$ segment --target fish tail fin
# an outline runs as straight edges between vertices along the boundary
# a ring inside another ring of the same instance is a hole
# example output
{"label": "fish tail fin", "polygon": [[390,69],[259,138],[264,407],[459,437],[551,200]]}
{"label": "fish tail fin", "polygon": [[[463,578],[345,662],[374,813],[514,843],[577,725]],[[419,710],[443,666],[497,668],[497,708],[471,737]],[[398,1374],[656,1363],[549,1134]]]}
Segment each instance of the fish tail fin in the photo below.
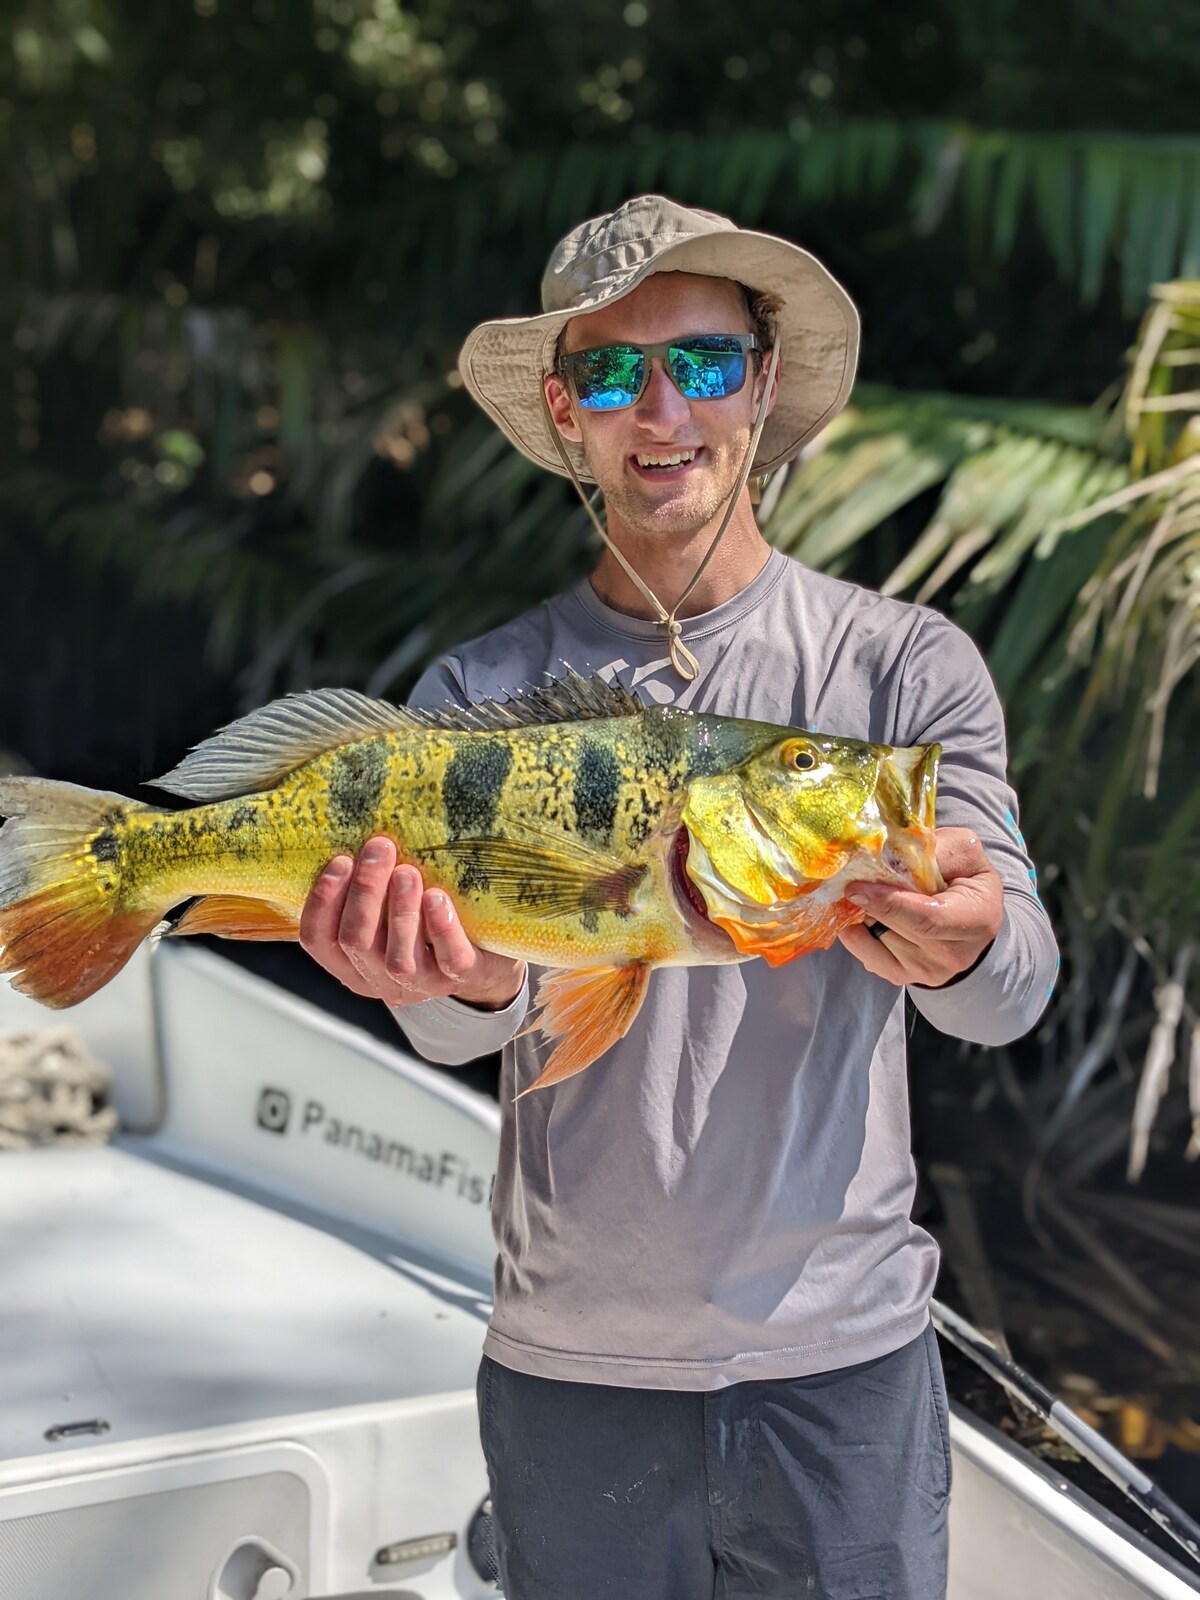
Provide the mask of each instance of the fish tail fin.
{"label": "fish tail fin", "polygon": [[14,988],[51,1007],[62,1008],[87,998],[116,974],[159,920],[161,910],[127,909],[122,904],[123,843],[129,815],[154,809],[117,795],[38,778],[0,776],[0,816],[7,818],[0,830],[0,973],[10,975]]}

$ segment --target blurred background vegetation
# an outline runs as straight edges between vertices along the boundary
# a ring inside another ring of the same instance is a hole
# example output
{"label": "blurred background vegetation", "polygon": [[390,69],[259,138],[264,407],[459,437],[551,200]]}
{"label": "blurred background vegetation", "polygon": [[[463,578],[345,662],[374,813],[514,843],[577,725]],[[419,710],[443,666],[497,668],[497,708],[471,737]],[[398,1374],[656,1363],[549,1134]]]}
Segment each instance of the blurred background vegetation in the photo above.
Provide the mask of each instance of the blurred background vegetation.
{"label": "blurred background vegetation", "polygon": [[914,1087],[926,1206],[978,1316],[990,1282],[1002,1284],[1003,1321],[1071,1356],[1103,1324],[1159,1397],[1148,1453],[1182,1442],[1200,1368],[1195,1306],[1181,1287],[1200,1245],[1194,1183],[1200,1109],[1198,662],[1200,613],[1200,6],[1196,0],[937,0],[887,6],[856,0],[698,8],[660,0],[172,0],[14,0],[0,20],[0,496],[4,557],[0,746],[42,772],[120,788],[166,767],[221,719],[289,688],[336,682],[399,698],[432,652],[504,620],[584,571],[595,554],[568,488],[519,459],[467,402],[452,369],[462,335],[480,317],[532,311],[545,254],[565,228],[637,191],[656,189],[805,243],[846,283],[864,311],[863,379],[851,408],[803,462],[765,487],[767,534],[806,562],[942,606],[981,640],[1005,700],[1023,820],[1064,953],[1064,973],[1044,1025],[1014,1050],[986,1053],[920,1033]]}

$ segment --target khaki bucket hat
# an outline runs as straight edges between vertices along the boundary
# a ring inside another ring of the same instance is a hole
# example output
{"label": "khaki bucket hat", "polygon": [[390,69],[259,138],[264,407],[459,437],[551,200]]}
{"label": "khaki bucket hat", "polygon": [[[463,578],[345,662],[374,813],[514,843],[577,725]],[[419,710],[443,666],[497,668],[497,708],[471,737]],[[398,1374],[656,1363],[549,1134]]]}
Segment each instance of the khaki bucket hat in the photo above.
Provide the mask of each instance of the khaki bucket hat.
{"label": "khaki bucket hat", "polygon": [[[810,253],[778,237],[742,229],[721,214],[688,208],[658,194],[633,198],[609,214],[584,222],[566,235],[553,251],[541,284],[542,314],[484,322],[470,333],[459,356],[459,370],[469,392],[520,452],[549,471],[567,475],[540,390],[541,381],[553,368],[559,334],[570,319],[622,299],[654,272],[677,271],[731,279],[779,301],[774,321],[783,355],[777,402],[763,428],[752,470],[761,475],[789,460],[845,406],[852,388],[859,342],[859,315],[845,290]],[[580,479],[593,482],[580,447],[562,440]]]}

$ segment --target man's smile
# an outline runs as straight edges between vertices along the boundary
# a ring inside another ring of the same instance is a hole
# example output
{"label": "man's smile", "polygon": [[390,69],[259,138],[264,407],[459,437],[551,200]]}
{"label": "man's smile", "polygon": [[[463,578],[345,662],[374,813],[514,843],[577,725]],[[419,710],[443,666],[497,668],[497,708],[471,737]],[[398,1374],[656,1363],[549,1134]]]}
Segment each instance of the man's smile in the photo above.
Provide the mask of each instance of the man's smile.
{"label": "man's smile", "polygon": [[707,453],[704,447],[696,446],[686,447],[674,446],[653,448],[636,452],[629,457],[629,464],[636,476],[645,481],[674,481],[683,477],[699,465]]}

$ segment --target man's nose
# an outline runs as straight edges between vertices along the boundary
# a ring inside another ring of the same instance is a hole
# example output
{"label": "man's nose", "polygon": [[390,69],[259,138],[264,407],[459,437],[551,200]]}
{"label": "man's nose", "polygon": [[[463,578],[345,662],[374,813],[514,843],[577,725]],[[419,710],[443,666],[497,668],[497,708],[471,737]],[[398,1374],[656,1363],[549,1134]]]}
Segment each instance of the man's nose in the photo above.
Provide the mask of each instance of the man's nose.
{"label": "man's nose", "polygon": [[689,417],[689,403],[679,391],[665,370],[661,359],[653,357],[645,388],[635,407],[638,421],[654,423],[659,426],[675,426]]}

